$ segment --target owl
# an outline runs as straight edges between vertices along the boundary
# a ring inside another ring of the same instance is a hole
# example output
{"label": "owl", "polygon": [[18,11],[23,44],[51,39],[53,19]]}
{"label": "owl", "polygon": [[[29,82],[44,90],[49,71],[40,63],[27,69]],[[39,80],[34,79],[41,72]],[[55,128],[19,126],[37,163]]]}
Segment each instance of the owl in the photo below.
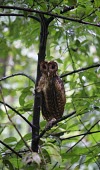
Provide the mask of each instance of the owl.
{"label": "owl", "polygon": [[57,73],[58,67],[57,63],[53,61],[47,62],[48,61],[44,61],[40,63],[40,70],[42,75],[38,83],[37,90],[39,92],[41,92],[41,109],[43,117],[48,121],[48,122],[53,120],[54,119],[56,120],[62,117],[64,110],[64,108],[66,101],[65,91],[64,86],[62,81],[58,75]]}

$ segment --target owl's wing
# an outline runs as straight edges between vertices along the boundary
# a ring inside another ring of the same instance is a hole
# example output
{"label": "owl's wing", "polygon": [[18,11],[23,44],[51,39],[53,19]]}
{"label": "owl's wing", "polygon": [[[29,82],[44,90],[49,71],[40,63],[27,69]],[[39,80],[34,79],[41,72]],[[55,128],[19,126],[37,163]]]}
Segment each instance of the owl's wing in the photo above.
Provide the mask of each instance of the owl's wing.
{"label": "owl's wing", "polygon": [[56,76],[51,79],[50,80],[48,83],[49,83],[47,88],[43,91],[40,93],[42,94],[41,99],[42,114],[44,118],[48,121],[52,120],[53,118],[58,119],[62,117],[64,110],[64,106],[66,102],[65,92],[63,83],[61,79],[59,78],[61,77]]}
{"label": "owl's wing", "polygon": [[62,117],[64,110],[64,108],[66,101],[65,91],[63,82],[60,78],[59,76],[55,76],[53,81],[53,85],[54,91],[53,89],[54,92],[55,104],[57,112],[59,116],[57,117]]}
{"label": "owl's wing", "polygon": [[63,105],[65,105],[66,101],[65,90],[63,82],[59,76],[55,76],[53,82],[54,85],[53,85],[55,89],[56,96],[58,99],[58,100],[62,101]]}
{"label": "owl's wing", "polygon": [[52,119],[52,115],[48,110],[47,106],[48,102],[47,99],[48,101],[47,97],[48,96],[43,93],[45,92],[41,92],[41,108],[43,117],[48,121],[50,121]]}
{"label": "owl's wing", "polygon": [[62,117],[64,111],[64,107],[66,102],[66,99],[64,87],[62,80],[61,81],[60,77],[56,76],[52,78],[49,82],[48,89],[47,87],[45,98],[46,103],[45,103],[47,111],[48,111],[46,115],[46,117],[48,113],[49,120],[54,119],[52,118],[58,119]]}

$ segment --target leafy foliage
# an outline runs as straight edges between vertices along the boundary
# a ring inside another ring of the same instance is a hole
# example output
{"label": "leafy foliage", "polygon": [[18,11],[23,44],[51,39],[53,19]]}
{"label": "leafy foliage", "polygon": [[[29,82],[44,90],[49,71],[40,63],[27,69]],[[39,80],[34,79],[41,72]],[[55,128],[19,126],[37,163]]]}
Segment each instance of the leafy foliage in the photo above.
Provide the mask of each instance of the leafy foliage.
{"label": "leafy foliage", "polygon": [[[100,148],[100,69],[100,31],[99,27],[100,15],[100,0],[67,0],[69,1],[61,0],[39,0],[41,1],[28,0],[20,1],[7,0],[0,2],[0,72],[0,169],[9,170],[27,169],[28,170],[38,169],[45,170],[45,169],[52,170],[64,169],[71,170],[83,169],[84,170],[100,170],[100,152],[98,148]],[[36,128],[32,122],[33,116],[33,105],[35,105],[34,99],[35,95],[35,81],[37,73],[37,62],[39,62],[39,49],[41,46],[41,38],[39,37],[45,38],[40,28],[44,25],[41,15],[46,18],[45,25],[49,19],[50,21],[48,28],[48,35],[46,45],[46,60],[55,60],[59,66],[59,72],[64,82],[67,100],[63,120],[59,120],[56,126],[54,126],[48,130],[45,130],[46,122],[40,115],[40,133],[38,137],[39,143],[39,153],[32,152],[31,144],[34,139],[32,139],[32,130]],[[70,115],[74,109],[75,113]]]}

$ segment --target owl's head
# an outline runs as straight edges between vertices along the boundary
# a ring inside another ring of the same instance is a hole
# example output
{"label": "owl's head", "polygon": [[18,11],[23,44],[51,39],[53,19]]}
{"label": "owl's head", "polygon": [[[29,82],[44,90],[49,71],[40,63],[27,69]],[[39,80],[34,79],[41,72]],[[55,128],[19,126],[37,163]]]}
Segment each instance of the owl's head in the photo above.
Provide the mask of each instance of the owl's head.
{"label": "owl's head", "polygon": [[56,62],[52,61],[51,60],[48,64],[48,68],[49,76],[55,76],[58,69],[58,64]]}
{"label": "owl's head", "polygon": [[46,61],[42,61],[40,64],[40,69],[41,73],[48,74],[48,62]]}

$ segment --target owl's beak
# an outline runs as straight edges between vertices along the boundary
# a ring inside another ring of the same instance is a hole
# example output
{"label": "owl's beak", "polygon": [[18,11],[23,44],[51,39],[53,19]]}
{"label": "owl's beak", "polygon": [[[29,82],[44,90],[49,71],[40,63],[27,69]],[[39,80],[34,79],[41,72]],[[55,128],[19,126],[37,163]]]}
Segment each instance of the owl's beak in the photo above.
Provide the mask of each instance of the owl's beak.
{"label": "owl's beak", "polygon": [[48,75],[49,78],[50,73],[48,72],[47,76]]}

